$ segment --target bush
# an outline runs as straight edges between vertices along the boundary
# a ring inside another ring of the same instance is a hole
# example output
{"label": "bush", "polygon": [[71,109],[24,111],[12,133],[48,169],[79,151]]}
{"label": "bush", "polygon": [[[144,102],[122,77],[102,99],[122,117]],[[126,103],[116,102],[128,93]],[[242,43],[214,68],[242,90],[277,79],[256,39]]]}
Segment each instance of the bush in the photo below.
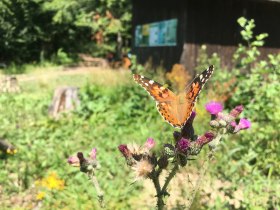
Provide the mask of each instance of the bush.
{"label": "bush", "polygon": [[[215,176],[219,175],[219,179],[223,181],[229,181],[231,184],[225,192],[227,198],[234,199],[235,191],[242,189],[243,193],[238,202],[241,202],[240,207],[247,209],[253,209],[261,207],[266,209],[280,207],[277,201],[280,197],[277,188],[279,188],[279,183],[280,159],[279,153],[280,149],[280,144],[279,140],[280,134],[280,101],[279,94],[280,54],[276,55],[268,55],[266,60],[259,60],[261,54],[259,47],[264,46],[264,40],[269,34],[263,33],[255,36],[253,32],[255,25],[254,20],[247,20],[243,17],[237,20],[242,29],[240,34],[247,45],[240,44],[232,58],[234,68],[229,72],[219,66],[219,57],[216,53],[209,58],[205,53],[200,55],[200,60],[201,65],[209,61],[216,63],[216,71],[212,82],[220,84],[220,87],[215,85],[214,91],[209,90],[210,94],[215,93],[226,93],[227,89],[223,88],[225,84],[229,83],[232,78],[235,78],[230,86],[231,92],[229,96],[224,102],[226,107],[232,107],[241,103],[247,108],[244,113],[252,122],[252,128],[249,133],[243,134],[237,139],[231,138],[230,143],[226,142],[223,146],[223,154],[219,153],[217,158],[218,162],[213,168],[211,173]],[[219,209],[228,206],[235,208],[233,203],[228,202],[216,203],[214,206]],[[230,165],[228,160],[232,160]]]}

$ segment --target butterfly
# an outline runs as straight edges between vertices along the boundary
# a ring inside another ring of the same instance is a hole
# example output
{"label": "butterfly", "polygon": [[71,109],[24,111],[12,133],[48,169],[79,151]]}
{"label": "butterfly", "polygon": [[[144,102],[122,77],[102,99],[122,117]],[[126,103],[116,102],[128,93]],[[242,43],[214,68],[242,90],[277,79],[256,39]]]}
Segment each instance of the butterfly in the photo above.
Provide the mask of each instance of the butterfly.
{"label": "butterfly", "polygon": [[212,64],[208,69],[204,70],[201,74],[197,75],[193,80],[187,87],[185,92],[177,94],[177,95],[167,88],[160,84],[156,82],[138,74],[133,74],[134,80],[146,90],[152,97],[156,101],[156,105],[159,112],[164,119],[170,124],[174,127],[178,128],[182,128],[185,124],[189,118],[194,108],[196,100],[205,83],[206,83],[213,73],[214,68]]}

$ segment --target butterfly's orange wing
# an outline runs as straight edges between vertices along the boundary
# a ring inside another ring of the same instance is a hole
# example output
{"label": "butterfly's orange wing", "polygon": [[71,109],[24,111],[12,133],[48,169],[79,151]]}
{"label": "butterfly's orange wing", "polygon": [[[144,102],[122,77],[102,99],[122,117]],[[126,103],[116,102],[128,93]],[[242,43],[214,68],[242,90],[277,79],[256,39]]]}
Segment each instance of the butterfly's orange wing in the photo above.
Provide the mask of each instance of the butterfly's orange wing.
{"label": "butterfly's orange wing", "polygon": [[177,97],[172,91],[160,84],[146,77],[136,74],[133,75],[134,80],[144,88],[153,98],[156,102],[158,111],[165,120],[173,126],[177,125],[179,122],[177,118],[176,113],[174,113],[174,105],[176,102]]}
{"label": "butterfly's orange wing", "polygon": [[175,100],[176,96],[172,91],[160,84],[146,77],[136,74],[133,75],[134,80],[144,88],[157,102],[163,102]]}
{"label": "butterfly's orange wing", "polygon": [[133,75],[134,80],[144,88],[156,101],[158,110],[164,119],[174,127],[180,128],[184,126],[191,114],[195,104],[197,98],[200,92],[204,85],[211,76],[214,70],[213,66],[211,66],[204,71],[194,79],[187,89],[186,93],[182,93],[177,96],[169,89],[164,87],[160,84],[143,76],[136,74]]}

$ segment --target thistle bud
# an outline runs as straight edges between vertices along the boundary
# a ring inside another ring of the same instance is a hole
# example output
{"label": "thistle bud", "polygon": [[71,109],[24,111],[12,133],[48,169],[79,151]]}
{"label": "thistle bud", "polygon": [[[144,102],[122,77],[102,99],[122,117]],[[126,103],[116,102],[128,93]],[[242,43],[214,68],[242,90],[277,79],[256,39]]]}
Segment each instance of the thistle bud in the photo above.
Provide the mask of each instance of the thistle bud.
{"label": "thistle bud", "polygon": [[160,157],[158,161],[158,165],[161,169],[165,169],[168,165],[168,157],[165,155],[164,155]]}
{"label": "thistle bud", "polygon": [[237,106],[230,112],[230,115],[234,117],[235,118],[236,118],[241,114],[244,109],[245,108],[241,105]]}
{"label": "thistle bud", "polygon": [[164,147],[164,152],[166,156],[167,154],[167,157],[173,157],[175,154],[175,149],[173,145],[169,144],[165,144]]}
{"label": "thistle bud", "polygon": [[210,124],[211,127],[215,128],[219,128],[220,126],[219,122],[216,120],[211,120],[209,124]]}

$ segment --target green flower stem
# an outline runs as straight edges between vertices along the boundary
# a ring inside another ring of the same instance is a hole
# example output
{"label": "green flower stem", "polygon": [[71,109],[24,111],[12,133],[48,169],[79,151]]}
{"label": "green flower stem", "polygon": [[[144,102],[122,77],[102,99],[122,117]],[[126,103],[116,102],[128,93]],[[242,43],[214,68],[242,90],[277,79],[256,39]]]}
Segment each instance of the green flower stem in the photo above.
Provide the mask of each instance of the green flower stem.
{"label": "green flower stem", "polygon": [[164,196],[166,194],[166,190],[168,186],[168,185],[173,177],[175,176],[179,168],[178,164],[176,162],[173,168],[166,179],[165,182],[164,186],[163,186],[161,191]]}
{"label": "green flower stem", "polygon": [[[162,188],[160,186],[159,180],[159,176],[160,172],[158,171],[153,171],[152,174],[151,178],[154,184],[156,190],[157,196],[157,206],[158,210],[163,210],[164,206],[165,205],[163,200],[165,195],[169,194],[166,192],[168,185],[172,179],[175,175],[177,171],[179,168],[178,164],[175,164],[175,165],[167,177],[164,184]],[[160,168],[159,170],[161,170]]]}
{"label": "green flower stem", "polygon": [[203,163],[201,167],[200,174],[199,172],[199,177],[196,183],[194,189],[193,187],[193,192],[191,193],[191,197],[188,204],[186,209],[190,209],[197,193],[201,185],[204,175],[208,168],[210,163],[213,159],[214,158],[214,154],[218,145],[220,144],[221,139],[223,135],[226,131],[224,128],[220,133],[218,133],[216,137],[209,143],[210,150],[207,156],[207,158]]}
{"label": "green flower stem", "polygon": [[151,178],[154,184],[156,190],[157,196],[157,204],[158,210],[162,210],[164,206],[163,196],[161,192],[161,189],[159,181],[159,175],[158,177],[159,173],[158,172],[154,170],[152,173],[152,174]]}
{"label": "green flower stem", "polygon": [[104,193],[100,187],[100,186],[96,177],[93,171],[91,174],[88,174],[89,177],[92,182],[92,183],[96,190],[98,198],[99,203],[102,209],[103,208],[105,207],[104,200]]}

